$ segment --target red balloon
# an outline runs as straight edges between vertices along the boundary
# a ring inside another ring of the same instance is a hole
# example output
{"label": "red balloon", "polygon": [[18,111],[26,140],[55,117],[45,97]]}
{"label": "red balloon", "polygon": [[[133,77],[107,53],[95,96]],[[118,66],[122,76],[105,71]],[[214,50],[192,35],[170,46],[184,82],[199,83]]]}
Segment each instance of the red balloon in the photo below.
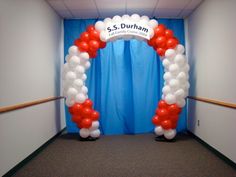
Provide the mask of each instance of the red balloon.
{"label": "red balloon", "polygon": [[76,123],[77,127],[81,129],[83,128],[82,125],[82,120],[78,123]]}
{"label": "red balloon", "polygon": [[177,123],[178,121],[179,116],[177,115],[172,115],[168,118],[170,118],[169,121],[170,119],[172,123]]}
{"label": "red balloon", "polygon": [[102,49],[106,47],[106,42],[100,41],[99,46],[99,48],[103,48]]}
{"label": "red balloon", "polygon": [[162,48],[166,46],[166,37],[162,36],[158,37],[157,37],[155,41],[157,47],[158,47]]}
{"label": "red balloon", "polygon": [[90,40],[98,40],[99,42],[100,38],[100,33],[98,31],[94,30],[89,33],[90,35]]}
{"label": "red balloon", "polygon": [[82,118],[81,116],[77,115],[73,115],[72,117],[72,121],[78,124],[79,123],[81,122]]}
{"label": "red balloon", "polygon": [[163,100],[160,100],[158,104],[158,108],[161,108],[159,109],[163,108],[167,108],[168,104]]}
{"label": "red balloon", "polygon": [[83,102],[83,106],[88,108],[92,108],[93,104],[93,103],[90,99],[86,99],[84,103]]}
{"label": "red balloon", "polygon": [[160,125],[161,123],[161,121],[157,115],[155,115],[154,117],[153,115],[152,122],[154,125]]}
{"label": "red balloon", "polygon": [[79,46],[80,41],[81,42],[79,38],[74,41],[74,45]]}
{"label": "red balloon", "polygon": [[83,110],[83,116],[86,117],[90,117],[90,116],[92,112],[93,111],[89,108],[85,107]]}
{"label": "red balloon", "polygon": [[69,107],[68,109],[71,115],[74,114],[73,111],[73,106]]}
{"label": "red balloon", "polygon": [[95,111],[93,111],[90,116],[93,121],[94,121],[98,120],[100,116],[99,112]]}
{"label": "red balloon", "polygon": [[83,106],[81,104],[77,103],[73,105],[72,108],[73,115],[80,115],[81,114],[83,110]]}
{"label": "red balloon", "polygon": [[163,48],[157,48],[156,51],[159,56],[164,56],[165,55],[165,51],[167,51]]}
{"label": "red balloon", "polygon": [[171,104],[173,105],[169,105],[168,110],[170,115],[178,115],[179,111],[180,113],[180,108],[175,104]]}
{"label": "red balloon", "polygon": [[175,48],[178,43],[179,42],[175,39],[173,38],[169,38],[171,39],[168,39],[166,44],[167,46],[167,48]]}
{"label": "red balloon", "polygon": [[168,38],[172,38],[174,35],[173,31],[169,29],[166,29],[165,32],[165,36]]}
{"label": "red balloon", "polygon": [[90,40],[90,36],[88,32],[83,32],[80,36],[80,40],[83,41],[88,42]]}
{"label": "red balloon", "polygon": [[157,112],[158,117],[162,120],[167,119],[169,115],[168,111],[166,110],[168,109],[158,109]]}
{"label": "red balloon", "polygon": [[159,24],[154,30],[154,34],[156,37],[165,35],[165,29],[166,29],[164,25],[163,24]]}
{"label": "red balloon", "polygon": [[175,123],[172,122],[172,127],[170,128],[175,129],[176,129],[177,125],[177,122]]}
{"label": "red balloon", "polygon": [[147,42],[149,46],[153,46],[152,47],[156,45],[155,42],[156,38],[154,37],[149,40],[147,41],[149,42]]}
{"label": "red balloon", "polygon": [[99,42],[95,40],[90,40],[89,43],[89,50],[93,51],[97,51],[99,48]]}
{"label": "red balloon", "polygon": [[91,59],[92,58],[96,58],[97,56],[97,52],[95,51],[90,51],[88,52]]}
{"label": "red balloon", "polygon": [[83,52],[87,52],[89,48],[89,46],[87,42],[82,41],[82,43],[81,41],[78,45],[80,51]]}
{"label": "red balloon", "polygon": [[93,25],[89,25],[86,30],[90,33],[90,32],[95,30],[95,27]]}
{"label": "red balloon", "polygon": [[83,128],[90,128],[92,124],[92,120],[89,118],[84,118],[81,122],[82,129]]}
{"label": "red balloon", "polygon": [[161,125],[163,129],[168,130],[166,129],[171,129],[172,128],[172,124],[170,120],[165,120],[161,122]]}

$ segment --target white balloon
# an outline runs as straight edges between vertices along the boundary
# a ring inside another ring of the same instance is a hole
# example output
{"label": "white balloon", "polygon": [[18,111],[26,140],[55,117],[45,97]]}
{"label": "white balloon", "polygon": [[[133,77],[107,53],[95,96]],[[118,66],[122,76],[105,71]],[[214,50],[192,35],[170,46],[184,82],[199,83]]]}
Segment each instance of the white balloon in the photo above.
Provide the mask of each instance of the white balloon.
{"label": "white balloon", "polygon": [[145,24],[148,24],[149,20],[150,20],[148,16],[142,16],[140,19],[141,22]]}
{"label": "white balloon", "polygon": [[81,79],[76,79],[75,81],[74,79],[73,85],[75,88],[80,89],[84,84],[83,80]]}
{"label": "white balloon", "polygon": [[79,57],[74,55],[75,56],[71,56],[69,59],[69,66],[72,68],[76,67],[79,63],[80,65],[80,58]]}
{"label": "white balloon", "polygon": [[184,98],[185,94],[184,90],[182,89],[178,89],[174,94],[177,99],[177,100],[181,98]]}
{"label": "white balloon", "polygon": [[98,129],[96,130],[94,130],[90,132],[90,136],[94,138],[98,138],[100,135],[100,130]]}
{"label": "white balloon", "polygon": [[150,40],[154,35],[154,30],[151,28],[149,32],[150,36],[149,34]]}
{"label": "white balloon", "polygon": [[168,82],[169,81],[171,80],[173,76],[172,75],[170,72],[165,72],[163,76],[163,79]]}
{"label": "white balloon", "polygon": [[180,54],[177,54],[174,59],[174,62],[180,66],[181,67],[185,64],[186,60],[184,55]]}
{"label": "white balloon", "polygon": [[105,23],[102,21],[97,21],[95,24],[95,29],[100,32],[100,31],[105,30]]}
{"label": "white balloon", "polygon": [[113,17],[112,20],[113,23],[119,22],[123,19],[118,15],[117,15]]}
{"label": "white balloon", "polygon": [[66,97],[71,98],[75,98],[76,94],[78,93],[77,89],[76,89],[72,87],[70,87],[67,92],[66,95]]}
{"label": "white balloon", "polygon": [[81,92],[84,94],[87,94],[88,92],[88,88],[86,86],[82,86],[81,88]]}
{"label": "white balloon", "polygon": [[187,73],[188,72],[190,68],[189,64],[186,64],[184,68],[183,67],[183,71]]}
{"label": "white balloon", "polygon": [[166,49],[165,56],[166,58],[173,59],[175,57],[176,53],[174,49],[168,49],[167,51]]}
{"label": "white balloon", "polygon": [[169,67],[169,72],[174,75],[176,75],[179,71],[179,66],[176,64],[171,64]]}
{"label": "white balloon", "polygon": [[167,85],[162,88],[162,93],[165,95],[169,94],[171,91],[171,90],[170,86]]}
{"label": "white balloon", "polygon": [[181,106],[181,108],[185,106],[186,102],[185,99],[178,99],[176,103],[180,108]]}
{"label": "white balloon", "polygon": [[86,96],[84,94],[80,93],[76,95],[75,100],[77,103],[82,103],[86,100]]}
{"label": "white balloon", "polygon": [[68,82],[73,82],[76,78],[76,74],[74,72],[70,71],[68,71],[65,76],[65,80]]}
{"label": "white balloon", "polygon": [[63,71],[64,77],[66,73],[70,70],[68,62],[67,64],[66,62],[63,66]]}
{"label": "white balloon", "polygon": [[154,130],[155,134],[158,136],[159,136],[163,135],[164,131],[162,127],[160,126],[156,126]]}
{"label": "white balloon", "polygon": [[168,129],[170,130],[165,130],[164,133],[165,138],[169,140],[173,139],[176,135],[176,130],[174,129]]}
{"label": "white balloon", "polygon": [[92,125],[89,129],[91,131],[95,130],[99,128],[99,121],[94,121],[93,120]]}
{"label": "white balloon", "polygon": [[122,16],[122,20],[130,20],[130,16],[126,14]]}
{"label": "white balloon", "polygon": [[65,61],[68,62],[70,55],[67,54],[65,57]]}
{"label": "white balloon", "polygon": [[85,69],[91,68],[90,67],[91,65],[89,61],[85,62],[84,65]]}
{"label": "white balloon", "polygon": [[186,81],[187,80],[186,73],[184,72],[180,72],[177,76],[176,78],[182,82]]}
{"label": "white balloon", "polygon": [[168,94],[165,96],[165,100],[167,104],[172,104],[176,103],[176,97],[172,94]]}
{"label": "white balloon", "polygon": [[80,52],[79,51],[77,46],[74,45],[72,46],[68,49],[68,53],[71,55],[76,55]]}
{"label": "white balloon", "polygon": [[81,137],[83,138],[87,138],[90,134],[90,133],[89,129],[83,128],[82,129],[81,128],[79,132]]}
{"label": "white balloon", "polygon": [[69,107],[73,106],[75,103],[76,102],[72,99],[68,98],[66,98],[66,100],[65,104]]}
{"label": "white balloon", "polygon": [[182,54],[185,52],[185,49],[183,45],[179,44],[177,45],[175,51],[176,49],[177,53]]}
{"label": "white balloon", "polygon": [[176,79],[171,79],[169,82],[170,87],[174,89],[177,89],[178,88],[180,84],[178,80]]}
{"label": "white balloon", "polygon": [[158,25],[158,22],[154,19],[153,19],[148,22],[148,26],[153,29]]}
{"label": "white balloon", "polygon": [[162,65],[167,69],[170,67],[168,66],[172,63],[166,58],[162,61]]}
{"label": "white balloon", "polygon": [[75,70],[75,71],[77,75],[81,75],[85,73],[85,68],[82,66],[80,65],[76,67]]}
{"label": "white balloon", "polygon": [[105,25],[106,25],[112,21],[112,19],[110,18],[105,18],[104,21]]}
{"label": "white balloon", "polygon": [[87,75],[85,74],[83,74],[81,78],[84,82],[87,78]]}
{"label": "white balloon", "polygon": [[101,41],[106,42],[107,41],[106,38],[106,32],[105,31],[101,31],[100,34],[100,39]]}
{"label": "white balloon", "polygon": [[79,57],[84,60],[88,60],[90,58],[88,53],[87,52],[83,52],[79,54]]}
{"label": "white balloon", "polygon": [[140,16],[138,14],[135,14],[131,15],[131,18],[133,22],[138,22],[140,20]]}
{"label": "white balloon", "polygon": [[190,83],[188,81],[184,84],[183,88],[186,90],[188,90],[190,87]]}

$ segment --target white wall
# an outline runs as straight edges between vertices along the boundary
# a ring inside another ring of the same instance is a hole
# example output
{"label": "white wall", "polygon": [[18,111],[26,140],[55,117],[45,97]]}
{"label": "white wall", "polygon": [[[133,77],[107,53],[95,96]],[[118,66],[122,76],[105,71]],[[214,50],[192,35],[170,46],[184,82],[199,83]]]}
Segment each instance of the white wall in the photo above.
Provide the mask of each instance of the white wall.
{"label": "white wall", "polygon": [[[61,64],[63,61],[63,21],[51,8],[44,0],[1,0],[0,3],[0,107],[7,106],[24,102],[55,96],[60,96],[60,82]],[[38,105],[15,111],[0,114],[0,177],[21,161],[65,127],[63,99]],[[63,110],[60,112],[60,107]]]}
{"label": "white wall", "polygon": [[[236,25],[236,13],[235,9],[236,5],[236,0],[206,0],[200,5],[194,13],[185,20],[187,53],[190,65],[190,82],[191,86],[189,95],[202,97],[229,102],[236,103],[236,84],[235,80],[236,70],[236,43],[236,37],[235,33]],[[190,100],[188,108],[188,126],[189,130],[232,160],[236,163],[236,110],[206,103]],[[197,120],[200,120],[200,126],[197,125]]]}

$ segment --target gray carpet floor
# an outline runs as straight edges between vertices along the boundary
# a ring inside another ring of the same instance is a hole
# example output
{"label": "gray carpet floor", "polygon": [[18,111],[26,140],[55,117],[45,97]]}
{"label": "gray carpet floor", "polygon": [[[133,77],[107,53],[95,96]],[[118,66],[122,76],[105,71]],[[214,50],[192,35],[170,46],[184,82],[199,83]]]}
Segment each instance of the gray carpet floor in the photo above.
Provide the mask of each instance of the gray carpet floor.
{"label": "gray carpet floor", "polygon": [[130,135],[110,136],[103,136],[98,140],[94,142],[79,142],[76,135],[64,134],[57,139],[16,173],[14,177],[236,177],[236,170],[230,166],[197,141],[186,134],[179,134],[177,137],[177,141],[173,143],[163,142],[155,142],[153,134]]}

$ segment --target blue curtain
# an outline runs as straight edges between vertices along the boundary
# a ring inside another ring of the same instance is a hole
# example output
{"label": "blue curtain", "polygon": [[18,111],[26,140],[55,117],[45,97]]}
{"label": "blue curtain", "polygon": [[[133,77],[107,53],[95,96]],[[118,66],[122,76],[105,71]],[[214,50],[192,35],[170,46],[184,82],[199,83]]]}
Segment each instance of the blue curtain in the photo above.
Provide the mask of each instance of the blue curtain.
{"label": "blue curtain", "polygon": [[[86,84],[89,90],[89,98],[93,100],[94,104],[94,108],[100,112],[100,127],[103,134],[134,134],[152,132],[154,127],[151,121],[152,116],[154,115],[157,104],[161,97],[161,90],[163,86],[163,68],[160,60],[155,51],[144,42],[135,40],[126,41],[118,40],[118,41],[107,43],[107,47],[99,51],[97,58],[92,60],[91,67],[87,72],[88,79],[86,80]],[[68,52],[68,49],[73,43],[75,39],[79,37],[81,33],[85,31],[86,27],[91,24],[95,24],[96,20],[64,20],[64,48],[65,56]],[[163,24],[174,31],[175,35],[179,40],[181,44],[184,44],[184,22],[180,19],[158,19],[158,22]],[[76,126],[71,120],[70,115],[66,108],[66,120],[68,132],[78,132],[78,128]],[[179,120],[177,130],[182,131],[186,129],[186,110],[184,109]]]}

